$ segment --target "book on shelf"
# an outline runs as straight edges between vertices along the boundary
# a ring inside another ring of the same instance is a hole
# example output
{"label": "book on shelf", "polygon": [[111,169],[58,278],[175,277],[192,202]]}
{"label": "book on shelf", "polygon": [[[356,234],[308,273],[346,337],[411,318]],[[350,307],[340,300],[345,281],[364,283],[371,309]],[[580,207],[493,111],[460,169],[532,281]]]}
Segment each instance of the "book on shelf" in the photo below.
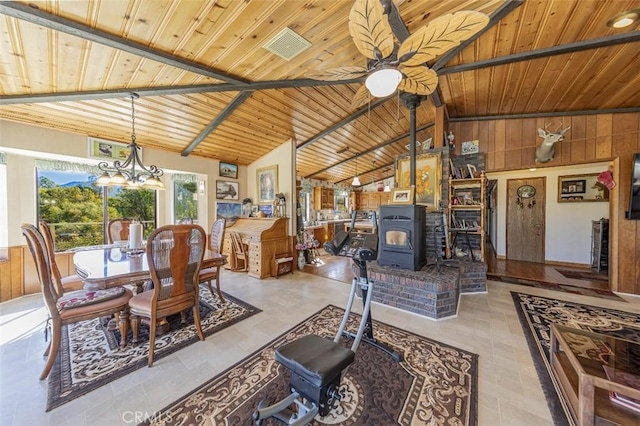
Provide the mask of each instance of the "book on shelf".
{"label": "book on shelf", "polygon": [[[602,365],[608,379],[614,382],[636,389],[640,389],[640,376],[635,374],[606,365]],[[640,400],[627,396],[618,392],[610,391],[609,394],[610,400],[615,403],[640,413]]]}

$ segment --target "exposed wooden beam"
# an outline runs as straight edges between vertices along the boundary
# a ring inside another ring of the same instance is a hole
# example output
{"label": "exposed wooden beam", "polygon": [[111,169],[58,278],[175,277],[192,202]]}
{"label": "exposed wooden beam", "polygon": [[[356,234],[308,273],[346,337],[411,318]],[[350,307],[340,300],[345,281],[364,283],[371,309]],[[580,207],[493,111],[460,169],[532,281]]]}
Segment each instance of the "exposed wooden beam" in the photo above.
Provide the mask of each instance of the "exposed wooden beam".
{"label": "exposed wooden beam", "polygon": [[536,113],[509,114],[505,115],[473,116],[475,117],[463,117],[449,118],[449,122],[487,121],[490,120],[515,119],[564,116],[590,115],[605,114],[632,113],[636,113],[640,112],[640,107],[631,107],[627,108],[618,108],[612,109],[592,110],[570,111],[540,112]]}
{"label": "exposed wooden beam", "polygon": [[[454,57],[477,39],[484,33],[494,26],[503,18],[524,3],[524,0],[508,0],[497,9],[494,12],[491,16],[487,26],[470,38],[466,40],[459,45],[442,56],[435,62],[431,68],[437,72],[441,69]],[[442,74],[439,71],[438,74]]]}
{"label": "exposed wooden beam", "polygon": [[195,73],[227,82],[241,84],[248,81],[201,64],[183,59],[129,40],[124,39],[73,21],[41,11],[35,6],[14,2],[1,1],[0,6],[0,13],[38,25],[85,39],[139,56]]}
{"label": "exposed wooden beam", "polygon": [[[397,142],[401,140],[410,136],[410,131],[405,133],[397,136],[388,141],[361,152],[349,158],[333,164],[329,166],[310,175],[305,176],[305,178],[310,178],[326,171],[332,168],[345,163],[349,162],[353,160],[357,157],[372,152],[389,145]],[[421,126],[417,127],[416,131],[424,130],[431,127],[435,125],[435,122],[430,122]]]}
{"label": "exposed wooden beam", "polygon": [[243,91],[236,96],[214,120],[208,125],[205,128],[187,147],[181,154],[183,156],[187,156],[211,133],[234,111],[249,97],[251,96],[252,92],[248,91]]}
{"label": "exposed wooden beam", "polygon": [[[504,17],[522,4],[525,0],[509,0],[504,3],[491,15],[490,20],[486,27],[472,37],[464,42],[441,57],[433,64],[432,68],[437,72],[443,68],[449,61],[465,48],[475,41],[481,35],[500,21]],[[437,86],[435,91],[431,95],[432,101],[435,107],[440,107],[444,105],[438,86]]]}
{"label": "exposed wooden beam", "polygon": [[236,84],[237,83],[228,83],[201,85],[167,86],[138,88],[116,89],[93,91],[70,92],[20,95],[0,96],[0,105],[55,102],[94,100],[107,99],[125,97],[132,92],[138,93],[141,97],[156,96],[182,95],[192,93],[207,93],[250,90],[248,91],[274,89],[309,87],[339,85],[346,84],[361,83],[365,78],[355,78],[355,79],[332,81],[324,81],[308,79],[275,80]]}
{"label": "exposed wooden beam", "polygon": [[611,46],[620,44],[636,42],[640,41],[640,31],[634,31],[628,33],[611,35],[599,38],[550,47],[493,58],[480,61],[443,68],[438,71],[438,75],[444,75],[506,64],[552,56]]}
{"label": "exposed wooden beam", "polygon": [[300,145],[296,146],[296,151],[300,150],[323,138],[323,137],[344,126],[355,119],[365,114],[371,109],[373,109],[387,101],[391,97],[387,97],[378,100],[372,103],[361,108],[355,112],[321,132],[306,141],[302,142]]}
{"label": "exposed wooden beam", "polygon": [[443,103],[441,95],[440,93],[439,86],[436,86],[435,91],[430,94],[432,101],[432,102],[436,108],[443,106],[444,106],[444,101]]}

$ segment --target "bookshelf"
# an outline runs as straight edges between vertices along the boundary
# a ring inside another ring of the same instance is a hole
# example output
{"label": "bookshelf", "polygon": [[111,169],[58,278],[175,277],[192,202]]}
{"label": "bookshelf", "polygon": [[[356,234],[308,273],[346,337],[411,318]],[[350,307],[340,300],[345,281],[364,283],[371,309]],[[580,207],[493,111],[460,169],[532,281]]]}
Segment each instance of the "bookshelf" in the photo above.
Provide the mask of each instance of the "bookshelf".
{"label": "bookshelf", "polygon": [[485,236],[486,211],[485,202],[486,178],[484,172],[480,172],[479,177],[456,178],[450,176],[449,185],[448,231],[450,235],[452,257],[456,257],[456,248],[467,251],[467,255],[473,260],[484,262],[486,249]]}

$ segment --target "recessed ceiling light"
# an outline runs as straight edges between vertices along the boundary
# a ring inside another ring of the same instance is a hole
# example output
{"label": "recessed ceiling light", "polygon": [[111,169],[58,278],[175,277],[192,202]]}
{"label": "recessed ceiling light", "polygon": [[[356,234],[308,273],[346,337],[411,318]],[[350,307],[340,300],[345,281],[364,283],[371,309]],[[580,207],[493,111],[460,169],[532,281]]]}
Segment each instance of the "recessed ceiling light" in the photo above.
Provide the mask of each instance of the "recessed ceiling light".
{"label": "recessed ceiling light", "polygon": [[613,18],[608,21],[607,24],[609,27],[618,28],[623,28],[631,25],[638,20],[640,16],[640,12],[639,8],[634,10],[626,11],[622,13],[617,15]]}

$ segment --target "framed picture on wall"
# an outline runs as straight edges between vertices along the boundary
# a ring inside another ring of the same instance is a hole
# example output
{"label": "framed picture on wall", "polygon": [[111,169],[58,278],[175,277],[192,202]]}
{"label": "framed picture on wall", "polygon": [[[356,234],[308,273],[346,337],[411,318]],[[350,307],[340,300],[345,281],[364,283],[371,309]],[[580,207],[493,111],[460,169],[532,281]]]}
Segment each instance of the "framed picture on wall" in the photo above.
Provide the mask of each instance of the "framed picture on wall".
{"label": "framed picture on wall", "polygon": [[413,204],[413,189],[394,189],[391,196],[391,204]]}
{"label": "framed picture on wall", "polygon": [[216,199],[239,200],[239,182],[226,181],[216,180]]}
{"label": "framed picture on wall", "polygon": [[232,224],[241,216],[242,210],[242,205],[239,203],[217,202],[216,205],[216,219],[224,218],[229,226]]}
{"label": "framed picture on wall", "polygon": [[256,187],[258,192],[258,203],[272,203],[275,199],[275,195],[278,191],[278,165],[275,165],[257,169],[256,174],[257,183]]}
{"label": "framed picture on wall", "polygon": [[[423,153],[416,156],[416,182],[414,195],[416,204],[424,205],[431,210],[436,210],[439,206],[441,186],[441,176],[440,155],[436,153]],[[396,186],[399,188],[410,188],[410,156],[405,156],[397,159],[396,164]]]}
{"label": "framed picture on wall", "polygon": [[237,179],[238,177],[238,166],[235,164],[228,163],[220,161],[219,166],[219,173],[220,177],[230,178],[233,179]]}
{"label": "framed picture on wall", "polygon": [[[114,142],[107,140],[90,137],[88,137],[88,144],[89,152],[88,156],[92,158],[96,158],[104,160],[117,160],[124,161],[129,155],[130,149],[128,145],[126,144]],[[138,152],[140,159],[142,160],[141,148]]]}
{"label": "framed picture on wall", "polygon": [[606,186],[597,181],[598,173],[589,173],[591,174],[574,175],[558,176],[558,202],[574,202],[597,201],[609,201],[609,192]]}

